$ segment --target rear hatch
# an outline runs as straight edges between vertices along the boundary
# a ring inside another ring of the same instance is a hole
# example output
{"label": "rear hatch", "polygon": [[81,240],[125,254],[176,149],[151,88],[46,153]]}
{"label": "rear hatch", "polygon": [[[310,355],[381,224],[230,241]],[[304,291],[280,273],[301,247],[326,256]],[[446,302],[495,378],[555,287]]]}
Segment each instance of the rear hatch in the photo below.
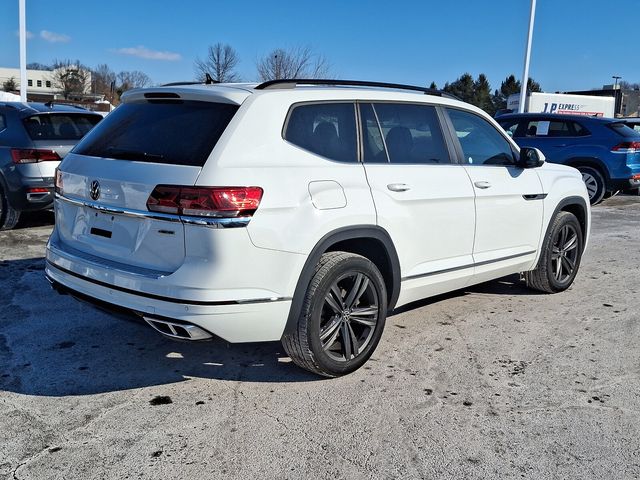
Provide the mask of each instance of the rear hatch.
{"label": "rear hatch", "polygon": [[32,172],[31,176],[37,176],[53,179],[55,169],[59,164],[59,160],[64,158],[69,152],[96,124],[102,120],[102,116],[86,112],[79,113],[69,112],[45,112],[25,117],[22,122],[35,150],[54,151],[56,155],[37,154],[41,160],[32,164],[30,168],[36,168],[38,172]]}
{"label": "rear hatch", "polygon": [[634,171],[640,168],[640,133],[632,128],[627,124],[621,121],[609,123],[607,126],[619,135],[620,142],[613,146],[612,151],[618,154],[625,155],[626,165],[632,168]]}
{"label": "rear hatch", "polygon": [[237,104],[206,101],[137,98],[120,106],[86,136],[61,164],[58,183],[65,198],[58,201],[56,222],[60,241],[80,253],[116,262],[127,268],[136,267],[163,272],[172,272],[184,262],[184,226],[173,216],[148,212],[147,201],[157,185],[194,185],[205,162],[238,108]]}

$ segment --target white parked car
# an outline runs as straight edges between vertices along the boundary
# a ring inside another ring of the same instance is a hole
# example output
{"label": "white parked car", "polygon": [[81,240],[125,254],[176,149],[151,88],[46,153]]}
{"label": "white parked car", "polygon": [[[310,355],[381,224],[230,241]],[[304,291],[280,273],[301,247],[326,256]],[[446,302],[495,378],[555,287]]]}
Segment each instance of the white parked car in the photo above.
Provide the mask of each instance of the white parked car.
{"label": "white parked car", "polygon": [[198,340],[219,336],[230,342],[281,341],[295,364],[322,375],[336,376],[355,371],[371,356],[381,337],[388,312],[410,302],[522,271],[527,285],[549,293],[566,290],[574,281],[589,234],[590,208],[585,186],[577,169],[546,163],[540,150],[518,148],[495,121],[479,109],[435,91],[414,87],[367,82],[282,80],[258,84],[176,85],[130,91],[123,95],[123,104],[91,131],[63,161],[57,173],[56,225],[47,247],[46,275],[56,288],[97,303],[127,308],[169,337]]}

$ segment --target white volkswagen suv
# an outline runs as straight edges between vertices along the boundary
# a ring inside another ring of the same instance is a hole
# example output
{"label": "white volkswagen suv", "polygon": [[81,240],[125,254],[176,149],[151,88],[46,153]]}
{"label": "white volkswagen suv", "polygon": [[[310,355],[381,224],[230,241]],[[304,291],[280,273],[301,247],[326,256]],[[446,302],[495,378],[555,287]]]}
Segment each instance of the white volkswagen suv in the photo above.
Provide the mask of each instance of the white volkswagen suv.
{"label": "white volkswagen suv", "polygon": [[485,112],[437,91],[403,85],[331,80],[280,80],[259,84],[181,84],[126,92],[122,104],[81,141],[61,164],[56,176],[56,225],[47,247],[46,275],[54,287],[83,299],[128,310],[142,317],[161,334],[180,339],[203,340],[217,335],[230,342],[281,341],[295,364],[324,376],[337,376],[357,370],[372,354],[381,337],[388,312],[410,302],[522,271],[529,287],[551,293],[566,290],[574,281],[589,234],[590,202],[578,170],[546,163],[538,149],[520,149]]}

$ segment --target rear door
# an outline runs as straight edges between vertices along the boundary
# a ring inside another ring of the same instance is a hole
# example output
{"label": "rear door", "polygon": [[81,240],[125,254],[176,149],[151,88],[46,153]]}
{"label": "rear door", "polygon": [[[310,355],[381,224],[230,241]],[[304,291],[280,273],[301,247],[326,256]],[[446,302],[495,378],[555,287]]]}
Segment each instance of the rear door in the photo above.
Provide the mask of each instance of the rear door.
{"label": "rear door", "polygon": [[150,215],[146,202],[157,185],[194,185],[203,166],[219,138],[239,107],[233,104],[196,101],[139,100],[121,105],[83,139],[60,165],[60,178],[62,197],[56,203],[57,230],[63,243],[81,252],[131,266],[169,272],[181,265],[184,258],[184,233],[182,223],[170,220],[161,214]]}
{"label": "rear door", "polygon": [[515,152],[503,133],[480,115],[461,109],[446,108],[457,143],[457,150],[474,188],[476,218],[473,257],[476,266],[475,281],[482,281],[496,276],[497,270],[510,268],[514,265],[533,261],[538,247],[542,226],[544,194],[540,180],[535,169],[523,169],[515,165]]}
{"label": "rear door", "polygon": [[473,189],[464,168],[452,162],[451,149],[443,135],[437,108],[431,105],[396,103],[361,103],[362,147],[364,164],[376,208],[378,224],[388,231],[395,245],[401,265],[402,285],[398,305],[465,286],[473,270],[472,254],[475,218]]}

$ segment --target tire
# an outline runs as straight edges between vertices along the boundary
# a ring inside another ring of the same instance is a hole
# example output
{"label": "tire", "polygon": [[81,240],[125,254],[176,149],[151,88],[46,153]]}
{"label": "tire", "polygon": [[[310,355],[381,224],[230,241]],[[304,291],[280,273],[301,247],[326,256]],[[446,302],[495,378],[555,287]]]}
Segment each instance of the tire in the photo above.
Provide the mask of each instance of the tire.
{"label": "tire", "polygon": [[387,309],[387,292],[383,278],[376,266],[365,257],[347,252],[329,252],[322,255],[306,292],[302,310],[296,326],[285,332],[281,340],[285,350],[295,364],[318,375],[333,377],[349,374],[361,367],[372,355],[381,337],[385,324]]}
{"label": "tire", "polygon": [[553,220],[544,241],[540,258],[536,269],[524,274],[527,286],[533,289],[548,293],[556,293],[566,290],[573,282],[578,271],[584,246],[584,240],[580,224],[575,216],[571,212],[560,211]]}
{"label": "tire", "polygon": [[14,228],[18,222],[20,217],[20,212],[12,207],[11,206],[0,184],[0,231],[5,230],[9,230]]}
{"label": "tire", "polygon": [[601,202],[606,192],[605,185],[605,178],[599,170],[593,167],[584,166],[576,167],[581,173],[587,189],[591,206]]}

